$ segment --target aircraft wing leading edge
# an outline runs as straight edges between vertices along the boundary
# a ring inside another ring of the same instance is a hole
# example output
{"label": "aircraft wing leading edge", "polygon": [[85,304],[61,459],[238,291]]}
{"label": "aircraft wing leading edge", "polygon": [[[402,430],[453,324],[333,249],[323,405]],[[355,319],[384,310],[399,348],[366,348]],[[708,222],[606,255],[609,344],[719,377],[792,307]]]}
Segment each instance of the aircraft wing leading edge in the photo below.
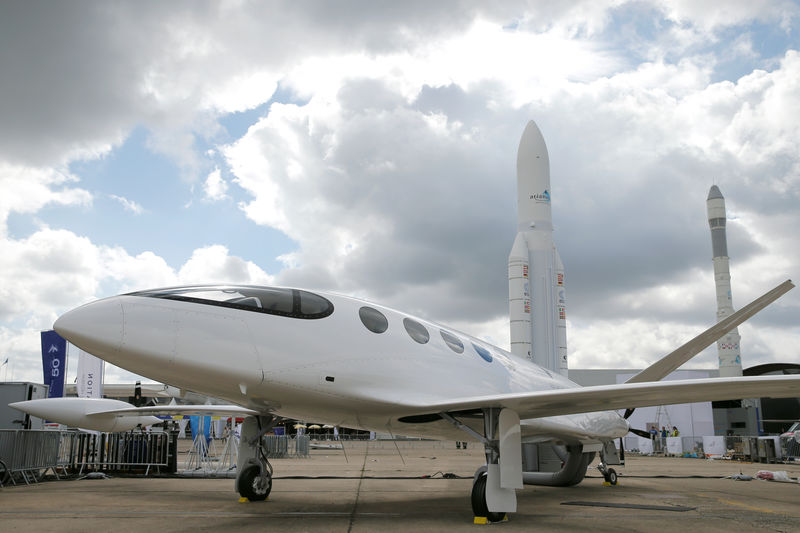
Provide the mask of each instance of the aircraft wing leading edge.
{"label": "aircraft wing leading edge", "polygon": [[125,402],[104,398],[100,399],[68,397],[64,398],[46,398],[10,403],[10,407],[37,417],[54,421],[67,425],[99,431],[126,431],[140,425],[144,426],[163,422],[155,415],[240,416],[246,416],[262,414],[256,411],[236,405],[167,405],[143,407],[133,407]]}
{"label": "aircraft wing leading edge", "polygon": [[416,415],[463,411],[492,407],[509,408],[517,412],[521,419],[526,419],[639,407],[745,398],[769,397],[773,398],[800,397],[800,376],[765,376],[741,378],[714,378],[661,382],[632,383],[507,394],[469,397],[435,404],[406,404],[406,415]]}
{"label": "aircraft wing leading edge", "polygon": [[[494,395],[467,397],[438,402],[401,403],[383,404],[384,412],[395,412],[397,418],[426,414],[466,411],[492,407],[513,409],[522,419],[529,419],[639,407],[743,398],[768,397],[776,398],[800,396],[800,375],[785,376],[767,376],[736,378],[714,378],[659,382],[632,383]],[[155,415],[243,416],[265,414],[238,405],[168,405],[137,408],[114,400],[93,400],[91,406],[82,407],[78,412],[68,408],[70,403],[83,404],[87,399],[71,398],[55,398],[18,402],[9,406],[33,415],[58,420],[57,410],[82,417],[83,427],[90,427],[92,418],[97,422],[116,418],[134,421],[137,417],[152,417],[148,423],[156,422]]]}
{"label": "aircraft wing leading edge", "polygon": [[219,416],[227,417],[236,416],[254,416],[264,413],[236,405],[204,405],[162,405],[142,407],[133,407],[99,412],[91,414],[88,416],[103,415],[112,415],[120,417],[135,415],[167,416],[176,415]]}

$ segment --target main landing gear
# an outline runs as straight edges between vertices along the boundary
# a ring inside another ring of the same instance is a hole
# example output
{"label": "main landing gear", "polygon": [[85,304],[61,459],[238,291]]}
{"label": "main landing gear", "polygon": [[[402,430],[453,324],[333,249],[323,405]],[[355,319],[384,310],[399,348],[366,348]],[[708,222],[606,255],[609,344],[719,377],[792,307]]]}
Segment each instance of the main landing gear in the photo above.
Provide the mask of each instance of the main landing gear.
{"label": "main landing gear", "polygon": [[484,436],[463,424],[448,413],[439,413],[442,418],[480,441],[484,444],[487,464],[476,471],[471,495],[472,508],[476,522],[498,522],[504,520],[509,512],[516,512],[516,489],[522,488],[522,470],[520,422],[517,413],[509,409],[489,408],[483,410]]}
{"label": "main landing gear", "polygon": [[485,467],[482,467],[476,474],[471,494],[471,502],[473,513],[475,517],[485,517],[490,522],[499,522],[506,518],[506,512],[489,512],[486,500],[486,485],[488,477]]}
{"label": "main landing gear", "polygon": [[272,488],[272,481],[273,469],[267,458],[267,452],[263,444],[262,437],[277,423],[277,418],[273,416],[252,416],[245,419],[242,425],[239,445],[238,460],[239,469],[235,484],[236,490],[242,497],[252,501],[262,501],[267,498]]}

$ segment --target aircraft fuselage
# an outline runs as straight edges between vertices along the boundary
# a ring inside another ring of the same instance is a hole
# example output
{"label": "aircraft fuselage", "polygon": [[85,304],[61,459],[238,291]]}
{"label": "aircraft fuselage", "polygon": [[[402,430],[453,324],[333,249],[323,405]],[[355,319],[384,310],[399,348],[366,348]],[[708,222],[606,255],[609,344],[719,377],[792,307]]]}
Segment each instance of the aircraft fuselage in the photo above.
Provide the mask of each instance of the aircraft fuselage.
{"label": "aircraft fuselage", "polygon": [[[109,362],[133,372],[184,389],[200,392],[260,411],[295,418],[393,433],[465,440],[467,435],[444,421],[408,424],[397,420],[410,414],[401,407],[413,398],[413,403],[435,403],[454,398],[579,387],[567,379],[471,336],[395,310],[353,298],[328,293],[241,286],[203,286],[144,291],[96,301],[64,314],[55,324],[56,330],[77,346]],[[574,434],[577,439],[618,437],[627,433],[628,425],[615,411],[541,418],[523,425],[523,437],[545,436],[555,427],[560,435]]]}

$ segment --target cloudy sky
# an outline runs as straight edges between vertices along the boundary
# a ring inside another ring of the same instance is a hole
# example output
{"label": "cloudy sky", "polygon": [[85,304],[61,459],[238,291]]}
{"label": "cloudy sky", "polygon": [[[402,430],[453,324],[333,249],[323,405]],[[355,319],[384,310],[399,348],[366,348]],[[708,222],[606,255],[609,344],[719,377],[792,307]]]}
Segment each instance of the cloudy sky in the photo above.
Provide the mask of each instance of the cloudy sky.
{"label": "cloudy sky", "polygon": [[[788,278],[800,278],[800,5],[782,0],[503,2],[500,9],[479,1],[423,2],[230,1],[216,2],[0,2],[0,361],[9,358],[9,379],[41,381],[40,333],[68,308],[125,291],[192,282],[276,284],[329,290],[365,297],[475,334],[506,348],[508,344],[507,259],[516,228],[516,149],[527,120],[537,121],[550,153],[555,239],[566,267],[570,366],[576,368],[632,368],[646,365],[714,323],[716,307],[705,198],[715,182],[726,196],[734,305],[739,307]],[[744,367],[771,361],[800,362],[800,290],[794,291],[740,329]],[[712,348],[688,366],[709,368],[717,362]],[[107,382],[131,379],[124,371],[108,370]]]}

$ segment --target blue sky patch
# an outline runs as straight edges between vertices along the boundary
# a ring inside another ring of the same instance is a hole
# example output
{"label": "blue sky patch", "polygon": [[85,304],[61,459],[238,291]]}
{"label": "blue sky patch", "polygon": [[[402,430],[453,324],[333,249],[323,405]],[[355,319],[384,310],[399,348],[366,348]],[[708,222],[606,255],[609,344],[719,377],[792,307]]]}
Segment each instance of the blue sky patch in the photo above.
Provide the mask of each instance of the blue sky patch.
{"label": "blue sky patch", "polygon": [[[45,207],[34,215],[14,214],[9,218],[9,234],[16,238],[25,238],[38,229],[40,224],[69,229],[79,235],[89,237],[94,244],[123,247],[132,256],[149,250],[164,258],[170,266],[177,269],[187,261],[196,248],[223,243],[231,254],[253,262],[272,275],[283,267],[274,257],[295,249],[297,245],[282,232],[256,224],[247,218],[237,204],[250,198],[223,173],[229,184],[228,198],[214,202],[204,199],[203,176],[194,183],[179,179],[182,170],[167,157],[147,149],[147,130],[138,127],[120,147],[98,160],[73,163],[68,170],[81,179],[75,186],[90,191],[94,198],[91,206],[66,206],[53,204]],[[113,197],[123,198],[141,207],[141,212],[137,213],[125,208],[120,200]]]}

